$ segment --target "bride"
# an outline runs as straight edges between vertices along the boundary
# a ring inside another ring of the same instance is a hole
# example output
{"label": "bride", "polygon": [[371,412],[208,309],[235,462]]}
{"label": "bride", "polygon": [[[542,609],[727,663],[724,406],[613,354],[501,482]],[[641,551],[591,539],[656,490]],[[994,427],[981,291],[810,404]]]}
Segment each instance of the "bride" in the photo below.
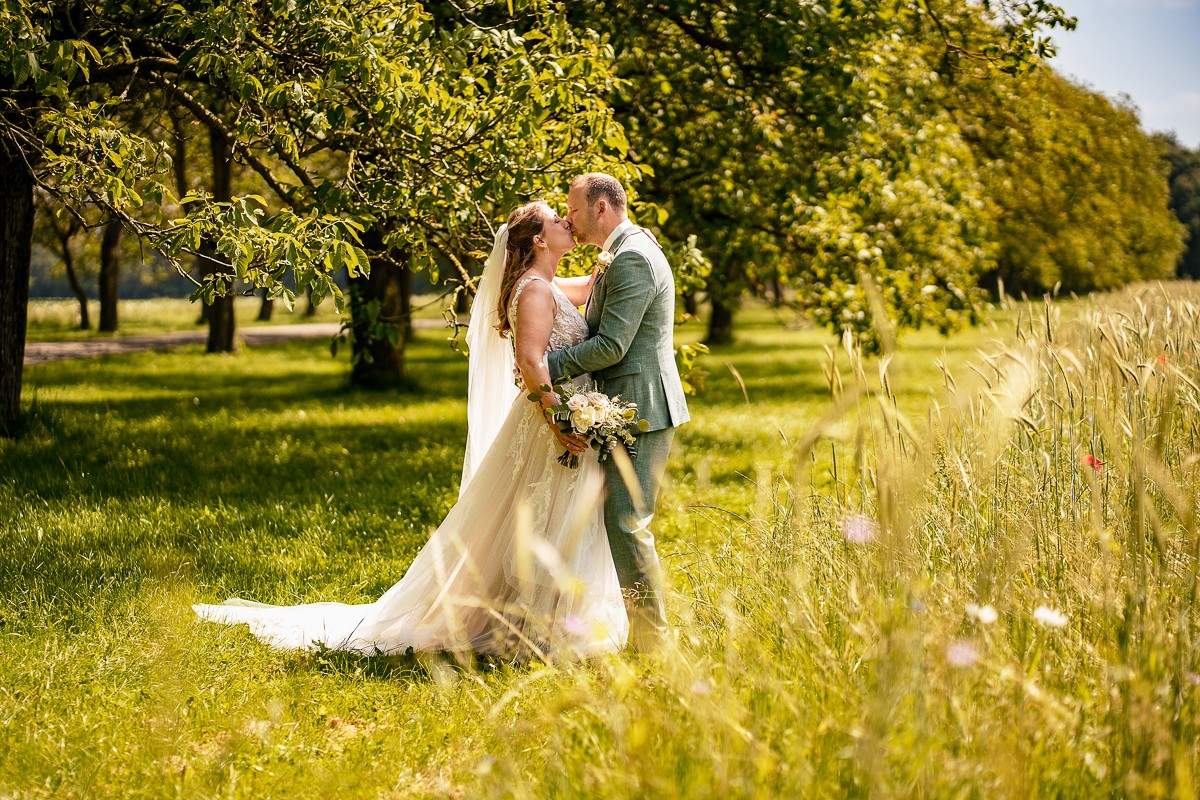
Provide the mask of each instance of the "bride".
{"label": "bride", "polygon": [[595,449],[584,450],[580,469],[566,469],[555,460],[566,446],[578,453],[580,442],[562,436],[544,417],[541,409],[559,403],[554,393],[537,391],[539,402],[528,401],[529,388],[551,384],[544,353],[571,346],[587,339],[588,327],[573,301],[586,299],[589,279],[554,279],[558,261],[575,244],[569,224],[539,200],[515,209],[498,233],[473,305],[467,340],[470,351],[468,439],[459,499],[399,581],[374,603],[355,605],[329,602],[276,607],[233,598],[220,605],[193,605],[200,617],[225,624],[248,624],[252,633],[272,646],[296,649],[320,647],[366,654],[417,652],[473,652],[507,658],[578,658],[618,651],[627,639],[628,621],[603,522],[601,472]]}

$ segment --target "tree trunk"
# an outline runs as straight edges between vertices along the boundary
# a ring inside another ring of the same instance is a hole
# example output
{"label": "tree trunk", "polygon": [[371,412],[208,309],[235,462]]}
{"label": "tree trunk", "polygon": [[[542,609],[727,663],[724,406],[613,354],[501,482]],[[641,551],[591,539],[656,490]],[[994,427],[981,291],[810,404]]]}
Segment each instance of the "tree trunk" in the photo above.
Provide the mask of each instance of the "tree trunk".
{"label": "tree trunk", "polygon": [[31,245],[33,230],[33,175],[21,154],[0,146],[0,436],[14,436],[18,428],[26,332],[30,274]]}
{"label": "tree trunk", "polygon": [[187,195],[189,187],[187,176],[187,138],[185,126],[186,119],[185,112],[177,106],[173,106],[170,111],[173,135],[173,159],[172,164],[178,197],[183,198]]}
{"label": "tree trunk", "polygon": [[783,284],[778,275],[774,275],[770,280],[771,292],[771,303],[772,307],[777,308],[781,307],[784,303],[784,291]]}
{"label": "tree trunk", "polygon": [[306,301],[307,301],[304,313],[304,317],[314,317],[317,313],[317,308],[312,301],[312,286],[308,285],[306,288]]}
{"label": "tree trunk", "polygon": [[412,273],[404,256],[392,253],[387,257],[372,260],[371,276],[351,278],[351,308],[353,328],[352,384],[366,388],[384,388],[407,385],[405,349],[411,329]]}
{"label": "tree trunk", "polygon": [[685,313],[693,318],[699,314],[699,303],[696,291],[690,291],[683,294],[683,302]]}
{"label": "tree trunk", "polygon": [[118,314],[120,255],[120,242],[123,231],[120,222],[112,221],[105,226],[101,243],[99,281],[99,292],[100,314],[98,330],[102,332],[114,332],[118,330]]}
{"label": "tree trunk", "polygon": [[268,290],[263,290],[263,295],[261,301],[260,309],[257,317],[257,321],[264,322],[269,322],[272,317],[274,300],[270,298]]}
{"label": "tree trunk", "polygon": [[[236,348],[235,327],[233,308],[235,288],[231,274],[228,291],[213,302],[208,308],[209,335],[207,345],[207,353],[234,352]],[[212,195],[215,202],[228,202],[232,195],[232,147],[222,131],[210,126],[209,135],[212,157]],[[205,275],[223,271],[225,267],[215,261],[215,247],[208,241],[202,248]]]}
{"label": "tree trunk", "polygon": [[711,345],[730,344],[734,340],[733,330],[734,316],[736,309],[734,301],[724,299],[715,294],[710,297],[711,312],[707,342]]}
{"label": "tree trunk", "polygon": [[72,292],[78,301],[80,309],[80,317],[79,330],[90,330],[90,322],[87,293],[76,273],[70,243],[71,235],[60,236],[66,275]]}

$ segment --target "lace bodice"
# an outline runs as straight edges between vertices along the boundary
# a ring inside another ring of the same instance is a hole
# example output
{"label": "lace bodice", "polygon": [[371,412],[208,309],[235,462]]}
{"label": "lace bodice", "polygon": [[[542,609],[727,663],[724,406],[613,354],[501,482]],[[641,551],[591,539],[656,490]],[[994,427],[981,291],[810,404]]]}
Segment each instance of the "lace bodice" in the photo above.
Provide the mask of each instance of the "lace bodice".
{"label": "lace bodice", "polygon": [[556,304],[555,317],[549,340],[547,351],[559,350],[579,344],[588,338],[589,330],[586,320],[570,302],[563,292],[551,282],[545,280],[539,276],[527,275],[516,286],[509,308],[509,319],[514,330],[517,324],[517,315],[518,299],[522,291],[531,281],[540,280],[549,284]]}

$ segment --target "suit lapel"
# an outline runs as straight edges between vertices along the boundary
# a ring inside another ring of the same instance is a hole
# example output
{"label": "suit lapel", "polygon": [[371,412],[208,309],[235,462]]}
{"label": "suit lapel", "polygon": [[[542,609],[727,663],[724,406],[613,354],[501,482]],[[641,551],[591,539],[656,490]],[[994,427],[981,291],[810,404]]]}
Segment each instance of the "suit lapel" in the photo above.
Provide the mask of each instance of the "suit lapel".
{"label": "suit lapel", "polygon": [[[594,334],[598,326],[599,311],[603,304],[603,284],[607,270],[593,282],[585,308],[585,317]],[[620,248],[630,235],[642,230],[635,226],[622,233],[614,242],[609,252],[615,257]],[[598,311],[594,321],[592,312],[594,308]]]}

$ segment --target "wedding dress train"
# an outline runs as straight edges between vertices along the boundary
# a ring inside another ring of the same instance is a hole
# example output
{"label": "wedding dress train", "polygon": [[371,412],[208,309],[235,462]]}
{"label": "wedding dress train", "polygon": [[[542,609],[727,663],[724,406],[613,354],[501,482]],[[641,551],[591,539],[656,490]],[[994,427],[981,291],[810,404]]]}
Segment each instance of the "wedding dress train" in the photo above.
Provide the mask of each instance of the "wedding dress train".
{"label": "wedding dress train", "polygon": [[[588,449],[578,470],[565,468],[555,460],[562,449],[541,416],[539,406],[520,394],[460,498],[399,581],[374,603],[357,605],[328,602],[275,607],[233,598],[222,605],[195,605],[194,609],[202,618],[228,624],[246,623],[255,636],[277,647],[300,649],[318,647],[368,654],[419,652],[472,652],[506,657],[577,658],[617,651],[626,643],[628,621],[603,522],[603,484],[596,451]],[[552,287],[557,306],[549,350],[571,346],[588,337],[587,323],[557,287]],[[516,296],[535,276],[526,276],[515,290],[509,317],[515,319]]]}

